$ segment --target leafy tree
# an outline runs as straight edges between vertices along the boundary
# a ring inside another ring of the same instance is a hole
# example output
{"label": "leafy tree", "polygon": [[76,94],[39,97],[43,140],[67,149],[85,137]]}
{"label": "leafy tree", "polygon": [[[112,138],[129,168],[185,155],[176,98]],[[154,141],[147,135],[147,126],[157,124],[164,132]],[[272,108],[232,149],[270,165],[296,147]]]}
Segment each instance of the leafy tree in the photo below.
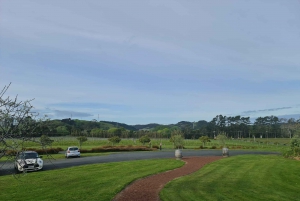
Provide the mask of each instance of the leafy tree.
{"label": "leafy tree", "polygon": [[57,133],[59,133],[61,135],[68,135],[69,134],[69,130],[68,130],[67,126],[58,126],[56,129]]}
{"label": "leafy tree", "polygon": [[184,144],[184,137],[183,139],[182,135],[178,134],[176,134],[171,137],[171,141],[173,142],[175,148],[180,149],[178,148],[183,148]]}
{"label": "leafy tree", "polygon": [[80,136],[78,137],[77,138],[78,142],[79,140],[80,150],[82,145],[82,144],[88,140],[86,136]]}
{"label": "leafy tree", "polygon": [[226,137],[225,133],[221,133],[223,134],[219,134],[217,137],[217,141],[218,140],[220,145],[224,147],[226,147],[226,141],[227,137]]}
{"label": "leafy tree", "polygon": [[44,147],[48,146],[51,146],[54,140],[50,139],[51,138],[46,135],[42,135],[40,138],[40,140],[42,147],[46,148]]}
{"label": "leafy tree", "polygon": [[111,128],[108,130],[108,134],[109,133],[114,136],[118,136],[121,137],[123,131],[127,129],[121,128]]}
{"label": "leafy tree", "polygon": [[164,138],[168,138],[171,134],[171,129],[167,128],[163,128],[163,129],[156,131]]}
{"label": "leafy tree", "polygon": [[203,144],[204,147],[206,143],[209,142],[210,142],[210,140],[208,136],[201,136],[199,139]]}
{"label": "leafy tree", "polygon": [[112,143],[112,145],[117,144],[121,141],[121,138],[117,136],[112,136],[114,137],[108,138],[108,141]]}
{"label": "leafy tree", "polygon": [[183,148],[184,144],[184,139],[183,135],[184,135],[182,131],[178,129],[179,130],[174,130],[172,131],[172,135],[170,139],[170,142],[173,142],[175,148],[180,149],[178,148]]}
{"label": "leafy tree", "polygon": [[145,135],[141,137],[140,136],[139,140],[142,144],[143,143],[144,146],[146,144],[144,143],[149,143],[151,140],[148,135]]}

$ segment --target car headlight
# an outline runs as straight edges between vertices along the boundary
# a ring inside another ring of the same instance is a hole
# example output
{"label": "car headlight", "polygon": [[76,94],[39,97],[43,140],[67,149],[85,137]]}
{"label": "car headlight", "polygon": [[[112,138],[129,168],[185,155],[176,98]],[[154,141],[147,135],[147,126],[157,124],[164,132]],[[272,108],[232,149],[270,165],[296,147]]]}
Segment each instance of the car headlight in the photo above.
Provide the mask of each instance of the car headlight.
{"label": "car headlight", "polygon": [[24,166],[25,164],[25,162],[23,161],[17,161],[17,164],[21,165],[19,166]]}

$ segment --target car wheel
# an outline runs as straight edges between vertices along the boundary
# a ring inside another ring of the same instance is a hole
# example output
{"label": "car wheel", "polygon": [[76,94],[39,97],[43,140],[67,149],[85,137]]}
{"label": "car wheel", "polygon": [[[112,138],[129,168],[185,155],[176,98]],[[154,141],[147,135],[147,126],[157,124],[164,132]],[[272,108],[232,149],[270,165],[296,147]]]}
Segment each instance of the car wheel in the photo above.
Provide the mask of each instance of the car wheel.
{"label": "car wheel", "polygon": [[14,168],[16,174],[19,174],[23,171],[19,171],[16,165]]}

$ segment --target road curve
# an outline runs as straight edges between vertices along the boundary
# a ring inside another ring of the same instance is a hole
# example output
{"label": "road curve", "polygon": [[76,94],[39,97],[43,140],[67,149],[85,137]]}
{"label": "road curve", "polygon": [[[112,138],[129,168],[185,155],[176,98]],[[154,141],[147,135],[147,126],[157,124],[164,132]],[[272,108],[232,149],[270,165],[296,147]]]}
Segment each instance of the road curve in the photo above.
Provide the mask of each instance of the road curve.
{"label": "road curve", "polygon": [[[65,168],[76,166],[91,164],[104,163],[118,162],[127,161],[148,159],[169,158],[174,158],[174,150],[165,150],[161,151],[153,151],[145,152],[141,151],[137,152],[123,152],[115,153],[107,155],[87,157],[76,158],[62,159],[59,160],[49,159],[44,156],[44,170],[49,170]],[[222,150],[183,150],[183,157],[198,156],[222,156]],[[279,154],[276,152],[258,151],[238,150],[230,150],[230,156],[249,154]],[[0,176],[11,174],[14,172],[13,163],[6,163],[0,162]]]}

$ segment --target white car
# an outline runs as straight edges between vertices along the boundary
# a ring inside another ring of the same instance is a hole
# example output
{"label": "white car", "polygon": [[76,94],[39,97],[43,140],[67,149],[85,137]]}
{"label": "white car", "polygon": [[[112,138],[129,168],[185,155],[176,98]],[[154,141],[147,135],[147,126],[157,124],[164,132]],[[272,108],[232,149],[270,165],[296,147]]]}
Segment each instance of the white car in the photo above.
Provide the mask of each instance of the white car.
{"label": "white car", "polygon": [[15,162],[15,169],[19,172],[29,171],[33,171],[42,170],[43,168],[43,163],[42,156],[39,156],[37,152],[33,151],[24,151],[19,153]]}
{"label": "white car", "polygon": [[73,157],[80,157],[80,150],[79,148],[74,146],[75,147],[68,147],[66,151],[65,156],[66,158]]}

